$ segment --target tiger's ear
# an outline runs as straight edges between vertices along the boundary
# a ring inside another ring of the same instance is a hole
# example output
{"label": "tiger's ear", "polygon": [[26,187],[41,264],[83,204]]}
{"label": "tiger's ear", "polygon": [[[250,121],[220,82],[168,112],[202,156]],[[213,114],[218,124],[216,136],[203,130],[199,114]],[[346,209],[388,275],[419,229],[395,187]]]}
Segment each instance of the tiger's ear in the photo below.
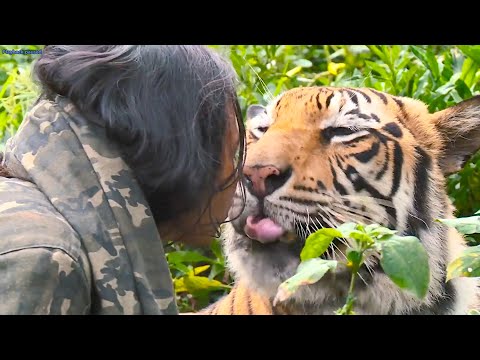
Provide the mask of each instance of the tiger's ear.
{"label": "tiger's ear", "polygon": [[266,109],[264,106],[257,104],[253,104],[255,105],[250,105],[247,110],[247,121],[248,121],[258,116],[260,116],[263,114],[267,115],[266,114]]}
{"label": "tiger's ear", "polygon": [[254,140],[258,140],[268,129],[271,125],[272,121],[267,114],[266,108],[261,105],[252,105],[247,108],[246,124],[246,128],[249,133],[253,136]]}
{"label": "tiger's ear", "polygon": [[461,170],[465,164],[480,148],[480,95],[461,102],[456,105],[433,114],[434,124],[440,132],[444,145],[442,156],[440,160],[440,166],[445,174],[450,174]]}

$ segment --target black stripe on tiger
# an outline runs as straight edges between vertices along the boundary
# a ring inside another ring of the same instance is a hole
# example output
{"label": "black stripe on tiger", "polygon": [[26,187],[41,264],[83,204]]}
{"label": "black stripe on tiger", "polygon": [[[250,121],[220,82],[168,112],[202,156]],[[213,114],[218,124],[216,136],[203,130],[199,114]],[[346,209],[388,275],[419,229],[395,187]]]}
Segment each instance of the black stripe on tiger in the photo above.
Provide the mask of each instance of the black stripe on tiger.
{"label": "black stripe on tiger", "polygon": [[328,108],[330,104],[332,97],[333,99],[334,94],[333,92],[327,97],[326,102],[326,107]]}
{"label": "black stripe on tiger", "polygon": [[378,131],[374,129],[370,129],[370,132],[386,147],[385,152],[385,160],[381,169],[377,174],[375,178],[377,181],[381,179],[385,173],[387,171],[390,158],[389,147],[388,149],[387,143],[389,139],[383,134]]}
{"label": "black stripe on tiger", "polygon": [[[307,218],[315,219],[315,220],[320,222],[324,226],[328,227],[328,225],[323,223],[323,219],[321,219],[322,216],[326,218],[327,218],[331,215],[328,215],[320,209],[315,213],[311,213],[295,211],[295,210],[287,206],[275,204],[273,205],[279,209],[286,210],[291,213],[297,216],[301,216]],[[327,205],[325,204],[319,204],[325,206]],[[334,218],[338,221],[339,219]]]}
{"label": "black stripe on tiger", "polygon": [[345,171],[345,174],[352,184],[356,192],[359,192],[365,189],[372,197],[385,200],[390,200],[385,196],[383,195],[365,180],[356,169],[349,164]]}
{"label": "black stripe on tiger", "polygon": [[390,197],[393,197],[399,189],[402,172],[403,164],[403,152],[399,143],[395,141],[393,155],[393,183],[390,195]]}
{"label": "black stripe on tiger", "polygon": [[240,300],[241,290],[244,290],[242,289],[241,289],[237,291],[236,292],[233,297],[232,304],[232,309],[231,314],[241,314],[241,307],[239,306],[241,298]]}
{"label": "black stripe on tiger", "polygon": [[343,90],[346,91],[349,96],[349,98],[357,107],[358,105],[358,100],[357,96],[354,91],[346,89],[347,90]]}
{"label": "black stripe on tiger", "polygon": [[396,138],[401,138],[403,135],[403,133],[400,127],[396,123],[392,122],[388,123],[382,128],[382,129],[387,132],[391,135]]}
{"label": "black stripe on tiger", "polygon": [[336,191],[341,195],[347,195],[347,192],[345,188],[339,183],[337,179],[337,175],[335,169],[334,169],[332,164],[330,162],[330,168],[332,173],[333,179],[333,184]]}
{"label": "black stripe on tiger", "polygon": [[230,303],[230,314],[234,314],[234,305],[236,297],[236,287],[234,287],[230,293],[229,295]]}
{"label": "black stripe on tiger", "polygon": [[389,104],[388,103],[388,100],[386,96],[386,95],[371,88],[369,88],[369,90],[380,98],[385,105]]}
{"label": "black stripe on tiger", "polygon": [[286,201],[296,204],[304,205],[309,206],[323,205],[327,205],[328,204],[324,203],[314,200],[302,199],[302,198],[287,196],[281,196],[280,195],[279,200]]}
{"label": "black stripe on tiger", "polygon": [[[363,190],[367,191],[372,197],[383,200],[391,201],[391,198],[383,195],[364,179],[358,172],[355,168],[350,165],[346,168],[345,174],[353,186],[355,191],[359,192]],[[389,222],[389,226],[392,226],[392,228],[396,228],[396,212],[395,208],[388,206],[384,206],[379,204],[384,207],[387,213],[391,216],[395,223],[393,224]]]}
{"label": "black stripe on tiger", "polygon": [[343,172],[344,168],[343,170],[342,158],[341,160],[338,155],[335,154],[335,157],[337,165]]}
{"label": "black stripe on tiger", "polygon": [[320,192],[316,189],[309,187],[301,185],[294,185],[293,189],[299,191],[303,191],[311,193],[317,193]]}
{"label": "black stripe on tiger", "polygon": [[283,97],[279,99],[276,104],[275,109],[277,110],[279,108],[281,100],[283,99]]}
{"label": "black stripe on tiger", "polygon": [[258,140],[259,138],[250,130],[249,129],[249,134],[253,139]]}
{"label": "black stripe on tiger", "polygon": [[246,295],[247,297],[247,303],[248,311],[248,315],[253,315],[252,300],[250,293],[247,291]]}
{"label": "black stripe on tiger", "polygon": [[326,190],[326,188],[324,184],[321,180],[317,180],[317,187],[321,190]]}
{"label": "black stripe on tiger", "polygon": [[420,147],[416,145],[415,149],[417,156],[417,161],[414,174],[414,193],[413,197],[414,201],[415,216],[409,215],[407,222],[407,234],[414,236],[419,237],[419,231],[426,229],[430,221],[428,214],[428,195],[429,173],[431,169],[432,163],[431,157]]}
{"label": "black stripe on tiger", "polygon": [[319,110],[322,110],[322,106],[323,108],[322,104],[321,104],[319,99],[320,93],[317,93],[316,98],[316,103]]}
{"label": "black stripe on tiger", "polygon": [[367,150],[353,155],[356,159],[362,163],[366,163],[370,161],[373,157],[377,155],[379,150],[380,146],[379,142],[374,142],[371,148]]}
{"label": "black stripe on tiger", "polygon": [[406,119],[408,119],[408,115],[404,107],[404,106],[403,102],[399,99],[395,97],[392,97],[395,102],[399,108],[402,116],[397,118],[404,127],[406,127],[405,122]]}
{"label": "black stripe on tiger", "polygon": [[[365,119],[369,119],[373,118],[371,116],[360,112],[359,109],[354,109],[345,113],[345,115],[354,115],[360,118]],[[379,122],[379,121],[378,117],[376,117],[375,121]]]}
{"label": "black stripe on tiger", "polygon": [[365,119],[370,119],[371,117],[369,115],[361,113],[360,112],[357,116],[360,118]]}
{"label": "black stripe on tiger", "polygon": [[353,109],[345,113],[345,115],[358,115],[360,112],[358,108],[357,109]]}
{"label": "black stripe on tiger", "polygon": [[358,89],[355,89],[354,91],[359,94],[363,96],[362,97],[368,102],[366,103],[371,103],[371,98],[366,94],[362,91]]}
{"label": "black stripe on tiger", "polygon": [[381,179],[387,171],[390,158],[390,154],[389,149],[390,148],[386,147],[385,152],[385,160],[383,165],[381,169],[377,174],[375,178],[377,181]]}
{"label": "black stripe on tiger", "polygon": [[214,303],[208,311],[207,314],[210,315],[217,315],[218,309],[218,303]]}

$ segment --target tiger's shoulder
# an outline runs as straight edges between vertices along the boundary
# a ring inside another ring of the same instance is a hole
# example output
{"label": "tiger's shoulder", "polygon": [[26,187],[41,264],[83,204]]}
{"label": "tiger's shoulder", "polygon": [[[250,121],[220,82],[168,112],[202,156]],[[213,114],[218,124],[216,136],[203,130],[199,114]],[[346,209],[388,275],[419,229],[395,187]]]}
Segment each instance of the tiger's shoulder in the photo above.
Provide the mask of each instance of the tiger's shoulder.
{"label": "tiger's shoulder", "polygon": [[196,313],[187,313],[194,315],[273,315],[275,314],[271,303],[269,299],[248,287],[242,282],[238,282],[228,294],[209,306]]}

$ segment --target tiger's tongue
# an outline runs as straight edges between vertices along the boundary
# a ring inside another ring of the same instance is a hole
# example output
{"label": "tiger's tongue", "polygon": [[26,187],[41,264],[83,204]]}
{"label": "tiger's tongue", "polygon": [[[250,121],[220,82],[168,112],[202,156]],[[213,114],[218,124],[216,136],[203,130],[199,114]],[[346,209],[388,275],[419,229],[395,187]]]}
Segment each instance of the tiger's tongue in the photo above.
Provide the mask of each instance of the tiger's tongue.
{"label": "tiger's tongue", "polygon": [[253,216],[248,216],[245,224],[244,230],[247,236],[260,242],[264,243],[268,243],[276,241],[281,236],[285,233],[285,230],[279,225],[269,218],[261,218]]}

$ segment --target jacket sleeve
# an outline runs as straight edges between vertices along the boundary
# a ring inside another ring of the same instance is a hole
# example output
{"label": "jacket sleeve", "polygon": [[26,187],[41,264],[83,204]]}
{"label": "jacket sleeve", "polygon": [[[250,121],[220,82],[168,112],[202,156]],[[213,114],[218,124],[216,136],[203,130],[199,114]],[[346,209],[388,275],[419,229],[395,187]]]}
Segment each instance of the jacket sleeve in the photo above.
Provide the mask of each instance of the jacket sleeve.
{"label": "jacket sleeve", "polygon": [[0,254],[0,314],[87,314],[90,309],[90,289],[84,272],[78,261],[76,261],[61,249],[42,247],[29,247]]}

